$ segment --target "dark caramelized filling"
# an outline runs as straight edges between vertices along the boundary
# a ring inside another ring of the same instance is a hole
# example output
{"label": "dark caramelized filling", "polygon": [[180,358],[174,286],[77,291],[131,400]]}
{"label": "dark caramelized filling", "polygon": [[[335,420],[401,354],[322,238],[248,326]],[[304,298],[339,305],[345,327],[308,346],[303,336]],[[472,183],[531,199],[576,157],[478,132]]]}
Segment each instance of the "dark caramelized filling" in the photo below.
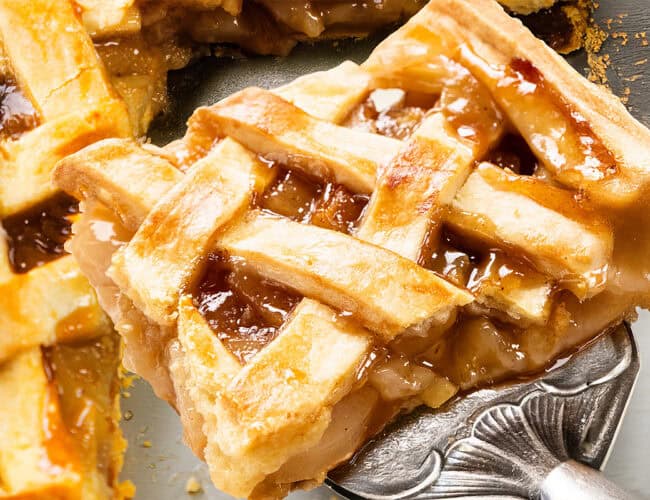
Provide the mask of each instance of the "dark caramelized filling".
{"label": "dark caramelized filling", "polygon": [[[205,273],[194,293],[195,304],[219,339],[242,363],[246,363],[275,338],[290,312],[301,298],[287,290],[246,271],[237,265],[230,265],[223,255],[211,255]],[[274,182],[256,202],[262,209],[297,221],[347,233],[353,232],[368,201],[368,196],[353,194],[343,186],[331,183],[322,185],[297,172],[281,169]]]}
{"label": "dark caramelized filling", "polygon": [[277,176],[276,181],[268,188],[259,201],[262,208],[269,211],[292,219],[301,222],[309,222],[312,214],[315,208],[316,200],[320,197],[323,192],[323,188],[318,184],[309,180],[293,171],[287,170],[281,170]]}
{"label": "dark caramelized filling", "polygon": [[503,284],[509,279],[523,276],[535,270],[523,255],[519,255],[497,248],[489,248],[477,241],[460,236],[444,228],[442,232],[439,243],[429,255],[423,255],[421,261],[422,265],[456,285],[475,291],[483,278],[488,277],[498,277]]}
{"label": "dark caramelized filling", "polygon": [[406,93],[396,89],[379,89],[372,92],[367,99],[354,109],[348,117],[344,125],[351,128],[355,128],[397,139],[404,140],[409,137],[424,117],[427,111],[435,104],[436,96],[416,93]]}
{"label": "dark caramelized filling", "polygon": [[219,339],[240,362],[245,363],[276,337],[280,328],[300,298],[277,286],[251,274],[230,268],[222,255],[211,255],[205,273],[193,295],[195,304]]}
{"label": "dark caramelized filling", "polygon": [[311,218],[311,224],[324,228],[330,229],[349,234],[358,226],[364,210],[369,200],[369,196],[358,194],[353,194],[343,186],[330,183],[326,185],[320,198],[317,202]]}
{"label": "dark caramelized filling", "polygon": [[262,209],[305,223],[309,223],[321,227],[350,234],[358,223],[365,207],[369,199],[367,195],[354,194],[343,186],[334,183],[320,184],[294,171],[280,170],[276,180],[260,198],[259,203]]}
{"label": "dark caramelized filling", "polygon": [[2,220],[2,225],[7,233],[9,245],[9,259],[15,273],[25,273],[34,268],[56,259],[65,254],[64,244],[71,234],[71,221],[67,218],[71,215],[78,213],[78,202],[73,198],[64,194],[59,194],[36,206]]}
{"label": "dark caramelized filling", "polygon": [[461,238],[444,229],[439,240],[429,255],[423,254],[421,260],[421,265],[433,271],[458,286],[466,287],[470,276],[476,269],[481,259],[480,253],[467,250],[467,245],[463,242]]}
{"label": "dark caramelized filling", "polygon": [[538,12],[523,16],[518,16],[527,27],[539,38],[556,51],[564,53],[569,52],[578,48],[575,44],[576,38],[581,39],[584,34],[579,32],[580,27],[577,23],[577,19],[572,19],[564,2],[559,2],[550,8],[542,10]]}
{"label": "dark caramelized filling", "polygon": [[501,140],[499,144],[485,156],[482,161],[490,162],[502,168],[507,168],[520,175],[533,175],[538,167],[538,161],[528,145],[520,135],[510,134],[506,134]]}
{"label": "dark caramelized filling", "polygon": [[31,102],[23,93],[14,79],[7,75],[0,75],[0,139],[15,139],[24,133],[38,126],[39,122],[38,114]]}

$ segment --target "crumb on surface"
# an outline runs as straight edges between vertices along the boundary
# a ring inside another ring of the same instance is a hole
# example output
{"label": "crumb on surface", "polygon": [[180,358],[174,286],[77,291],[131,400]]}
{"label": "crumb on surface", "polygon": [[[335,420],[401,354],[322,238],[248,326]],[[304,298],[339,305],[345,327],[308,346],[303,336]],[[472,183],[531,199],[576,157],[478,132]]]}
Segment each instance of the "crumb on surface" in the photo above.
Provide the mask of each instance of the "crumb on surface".
{"label": "crumb on surface", "polygon": [[131,499],[135,497],[136,492],[136,488],[133,482],[129,480],[118,483],[118,498]]}
{"label": "crumb on surface", "polygon": [[650,43],[647,37],[647,33],[646,31],[643,31],[635,33],[634,38],[640,41],[640,42],[642,46],[646,46]]}
{"label": "crumb on surface", "polygon": [[128,421],[132,419],[133,417],[133,413],[131,410],[127,410],[124,412],[123,419],[126,421]]}
{"label": "crumb on surface", "polygon": [[634,82],[638,80],[643,77],[643,74],[639,74],[641,73],[626,77],[623,79],[628,82]]}
{"label": "crumb on surface", "polygon": [[142,442],[142,446],[145,448],[151,448],[152,446],[152,442],[150,440],[146,440]]}
{"label": "crumb on surface", "polygon": [[620,98],[620,99],[623,104],[627,104],[628,103],[631,92],[631,91],[630,87],[625,87],[623,91],[623,95]]}
{"label": "crumb on surface", "polygon": [[200,482],[199,481],[196,477],[192,475],[187,480],[185,486],[185,491],[189,494],[194,494],[198,493],[202,491],[202,487]]}
{"label": "crumb on surface", "polygon": [[627,33],[628,32],[618,31],[616,32],[611,33],[612,38],[615,39],[619,39],[621,40],[621,44],[622,46],[626,46],[629,40],[629,37]]}
{"label": "crumb on surface", "polygon": [[[590,70],[588,75],[588,79],[593,82],[603,85],[607,85],[608,79],[606,73],[610,62],[608,54],[598,55],[604,42],[608,37],[607,32],[600,27],[594,22],[590,22],[585,33],[585,49]],[[611,29],[612,18],[605,21],[608,30]]]}
{"label": "crumb on surface", "polygon": [[133,385],[134,381],[140,378],[135,374],[128,372],[122,365],[120,368],[120,376],[121,388],[125,390],[129,388]]}

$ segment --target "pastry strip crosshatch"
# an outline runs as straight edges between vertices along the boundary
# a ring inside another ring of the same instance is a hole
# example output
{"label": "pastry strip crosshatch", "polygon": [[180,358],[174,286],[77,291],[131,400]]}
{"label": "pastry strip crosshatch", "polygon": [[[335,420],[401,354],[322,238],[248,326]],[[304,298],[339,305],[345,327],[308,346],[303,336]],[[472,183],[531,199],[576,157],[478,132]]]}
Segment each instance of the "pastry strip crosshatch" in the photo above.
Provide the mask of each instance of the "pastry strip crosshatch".
{"label": "pastry strip crosshatch", "polygon": [[[192,114],[185,137],[159,149],[126,140],[105,140],[60,161],[53,176],[57,185],[88,207],[76,227],[72,248],[126,342],[126,362],[179,410],[188,445],[208,463],[214,484],[234,496],[282,496],[292,489],[316,484],[396,415],[424,403],[436,408],[460,391],[541,370],[562,354],[634,314],[634,306],[647,304],[646,261],[630,257],[628,222],[643,220],[648,193],[650,133],[631,117],[616,98],[583,79],[568,64],[491,0],[433,0],[403,27],[383,41],[362,66],[347,62],[331,70],[306,76],[275,90],[248,88]],[[113,228],[111,242],[102,246],[91,229],[98,221]]]}

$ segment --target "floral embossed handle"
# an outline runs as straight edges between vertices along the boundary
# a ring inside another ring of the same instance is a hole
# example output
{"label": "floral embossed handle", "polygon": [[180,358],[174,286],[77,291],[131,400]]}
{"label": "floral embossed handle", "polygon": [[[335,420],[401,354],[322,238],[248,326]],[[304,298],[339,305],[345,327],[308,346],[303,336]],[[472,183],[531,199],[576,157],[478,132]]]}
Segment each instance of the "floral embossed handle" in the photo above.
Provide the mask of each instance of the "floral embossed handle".
{"label": "floral embossed handle", "polygon": [[533,380],[472,393],[440,411],[421,409],[402,419],[364,447],[351,461],[330,473],[329,485],[346,496],[382,500],[458,498],[475,498],[573,500],[628,499],[634,498],[607,480],[598,471],[603,465],[638,374],[639,362],[633,336],[627,325],[622,325],[572,358],[564,365]]}

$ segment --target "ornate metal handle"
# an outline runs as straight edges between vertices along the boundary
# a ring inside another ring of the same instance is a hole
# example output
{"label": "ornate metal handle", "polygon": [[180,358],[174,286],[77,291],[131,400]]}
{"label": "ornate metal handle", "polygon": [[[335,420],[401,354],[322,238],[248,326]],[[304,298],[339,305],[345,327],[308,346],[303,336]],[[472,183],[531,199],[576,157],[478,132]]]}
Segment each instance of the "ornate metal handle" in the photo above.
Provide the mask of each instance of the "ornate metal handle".
{"label": "ornate metal handle", "polygon": [[631,331],[624,325],[570,359],[567,363],[535,380],[498,388],[479,391],[459,400],[441,412],[422,409],[404,418],[363,448],[354,459],[331,473],[329,485],[350,498],[382,500],[477,498],[565,500],[629,499],[633,497],[605,479],[597,470],[602,467],[622,416],[639,370],[639,362]]}
{"label": "ornate metal handle", "polygon": [[558,500],[562,499],[581,500],[627,500],[635,497],[620,489],[617,485],[608,480],[598,471],[573,460],[569,460],[557,466],[540,485],[540,500]]}

